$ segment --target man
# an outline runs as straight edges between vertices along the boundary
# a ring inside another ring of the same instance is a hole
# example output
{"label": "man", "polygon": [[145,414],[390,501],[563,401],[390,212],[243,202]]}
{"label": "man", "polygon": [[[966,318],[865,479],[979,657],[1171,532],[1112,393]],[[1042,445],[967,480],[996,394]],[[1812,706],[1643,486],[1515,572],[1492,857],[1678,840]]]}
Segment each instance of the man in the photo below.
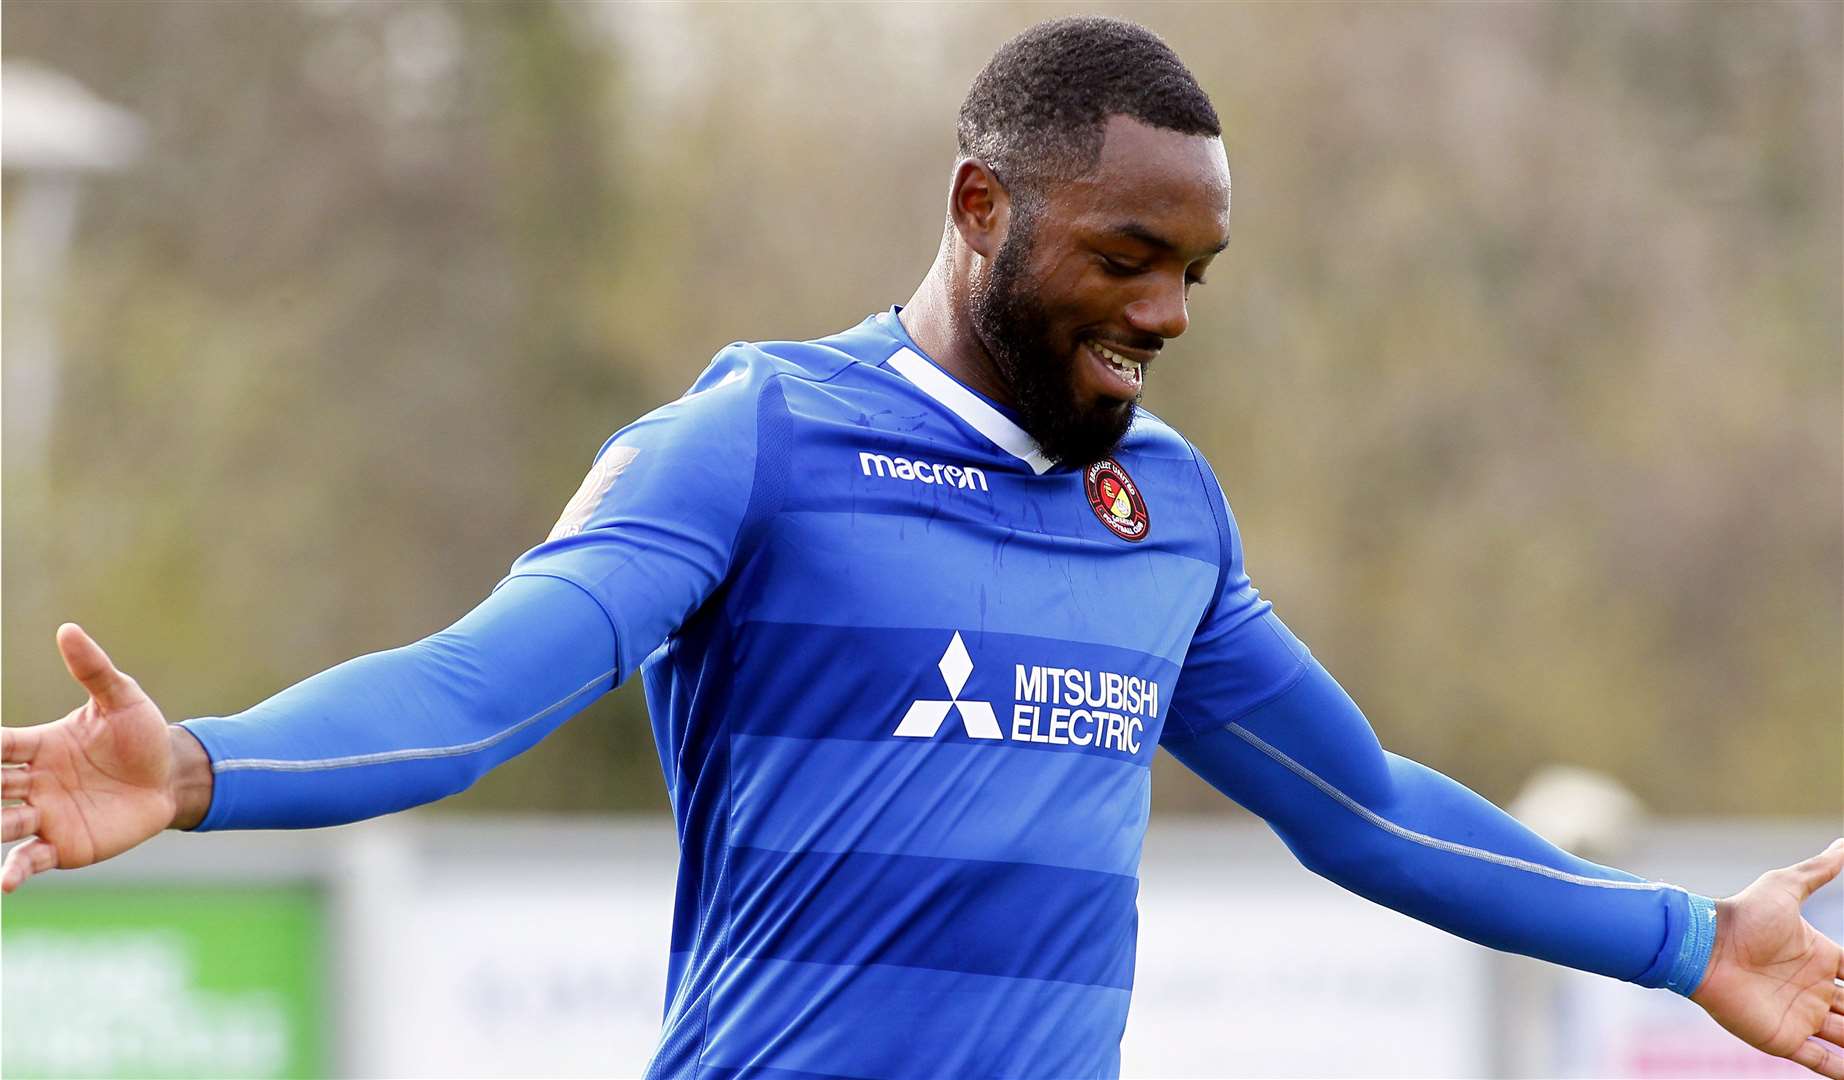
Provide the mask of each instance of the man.
{"label": "man", "polygon": [[415,645],[341,664],[239,715],[167,726],[153,703],[74,625],[59,628],[59,649],[92,701],[54,724],[4,732],[5,839],[27,837],[0,870],[6,892],[43,869],[85,867],[164,829],[306,827],[354,820],[445,797],[639,669],[683,846],[663,1030],[652,1076],[1087,1076],[1115,1074],[1132,981],[1137,867],[1155,746],[1265,818],[1309,868],[1365,896],[1485,944],[1688,995],[1746,1041],[1844,1079],[1841,951],[1802,920],[1798,905],[1844,866],[1844,841],[1721,902],[1570,857],[1444,776],[1380,750],[1364,716],[1250,585],[1235,524],[1211,469],[1186,440],[1135,403],[1164,342],[1185,332],[1187,296],[1226,245],[1230,184],[1216,112],[1177,57],[1149,32],[1119,21],[1085,18],[1043,23],[999,49],[962,105],[948,225],[934,266],[908,303],[820,341],[740,344],[724,349],[688,393],[612,437],[546,542],[521,557],[492,596],[451,628]]}

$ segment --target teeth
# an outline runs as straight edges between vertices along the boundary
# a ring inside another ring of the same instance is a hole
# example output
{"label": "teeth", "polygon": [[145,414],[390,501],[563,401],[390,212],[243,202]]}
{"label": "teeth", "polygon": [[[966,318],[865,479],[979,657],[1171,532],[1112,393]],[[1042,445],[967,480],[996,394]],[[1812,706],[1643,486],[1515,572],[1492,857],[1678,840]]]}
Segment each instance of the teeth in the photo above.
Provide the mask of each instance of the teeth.
{"label": "teeth", "polygon": [[1094,351],[1119,372],[1128,377],[1129,381],[1137,383],[1142,379],[1142,363],[1124,357],[1097,343],[1091,343]]}

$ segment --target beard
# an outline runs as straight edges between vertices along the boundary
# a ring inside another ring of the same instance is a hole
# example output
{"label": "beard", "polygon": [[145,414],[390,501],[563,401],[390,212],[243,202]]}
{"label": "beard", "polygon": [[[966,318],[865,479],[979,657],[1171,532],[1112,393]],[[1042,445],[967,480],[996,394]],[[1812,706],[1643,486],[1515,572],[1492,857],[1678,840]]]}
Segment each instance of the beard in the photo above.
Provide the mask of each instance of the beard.
{"label": "beard", "polygon": [[1108,456],[1124,437],[1132,421],[1137,395],[1132,403],[1103,399],[1088,404],[1078,400],[1074,381],[1076,357],[1063,355],[1053,346],[1049,315],[1025,274],[1033,244],[1036,215],[1017,203],[1017,213],[984,282],[972,289],[971,316],[976,333],[1011,391],[1024,431],[1034,439],[1045,456],[1061,464],[1084,467]]}

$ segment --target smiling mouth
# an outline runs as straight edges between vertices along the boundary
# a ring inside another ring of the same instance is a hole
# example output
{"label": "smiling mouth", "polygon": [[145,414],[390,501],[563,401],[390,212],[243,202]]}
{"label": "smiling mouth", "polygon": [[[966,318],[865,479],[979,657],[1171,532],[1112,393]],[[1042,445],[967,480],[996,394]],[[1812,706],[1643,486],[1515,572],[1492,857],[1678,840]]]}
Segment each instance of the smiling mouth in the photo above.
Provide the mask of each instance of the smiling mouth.
{"label": "smiling mouth", "polygon": [[1097,341],[1090,340],[1084,343],[1085,347],[1108,376],[1107,380],[1121,392],[1116,395],[1128,400],[1137,396],[1143,387],[1144,375],[1144,363],[1120,354]]}

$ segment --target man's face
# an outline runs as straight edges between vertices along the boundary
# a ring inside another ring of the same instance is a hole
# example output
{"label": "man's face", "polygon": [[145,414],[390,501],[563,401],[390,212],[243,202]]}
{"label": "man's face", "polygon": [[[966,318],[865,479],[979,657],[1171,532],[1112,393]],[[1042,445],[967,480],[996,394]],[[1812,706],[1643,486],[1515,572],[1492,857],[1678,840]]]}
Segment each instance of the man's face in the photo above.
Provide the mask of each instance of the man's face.
{"label": "man's face", "polygon": [[1100,164],[1084,178],[1056,184],[1036,198],[1012,204],[1007,236],[984,273],[972,283],[973,328],[1011,390],[1024,427],[1048,456],[1068,465],[1085,466],[1108,455],[1126,433],[1147,370],[1164,342],[1185,331],[1187,294],[1226,243],[1231,180],[1220,140],[1153,128],[1122,115],[1108,121]]}

